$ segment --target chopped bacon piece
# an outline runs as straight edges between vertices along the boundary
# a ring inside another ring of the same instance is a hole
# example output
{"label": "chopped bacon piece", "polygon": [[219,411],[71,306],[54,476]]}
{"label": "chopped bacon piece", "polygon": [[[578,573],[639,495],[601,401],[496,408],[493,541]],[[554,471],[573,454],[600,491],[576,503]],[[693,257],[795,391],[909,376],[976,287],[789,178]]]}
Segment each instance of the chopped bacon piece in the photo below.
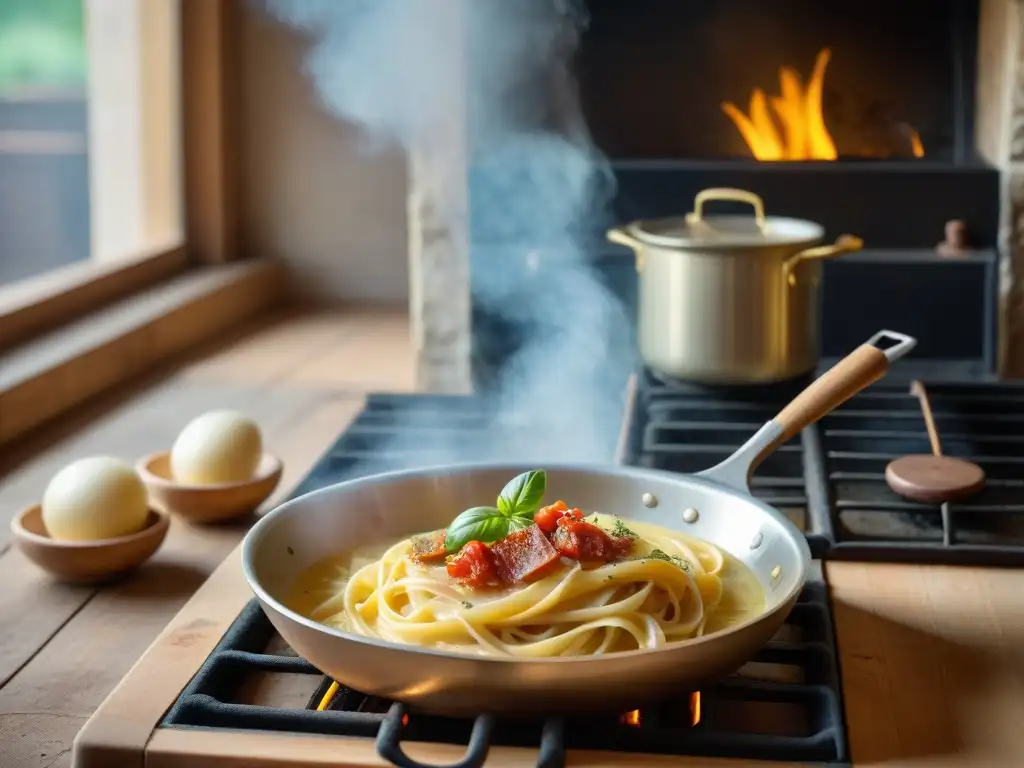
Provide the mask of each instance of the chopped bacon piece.
{"label": "chopped bacon piece", "polygon": [[553,536],[553,544],[560,554],[583,562],[594,561],[608,562],[627,554],[632,544],[628,538],[610,536],[596,525],[567,516],[558,519],[557,528]]}
{"label": "chopped bacon piece", "polygon": [[527,528],[511,533],[491,546],[491,552],[494,558],[497,573],[503,582],[513,584],[533,580],[542,576],[560,559],[560,555],[548,540],[538,525],[532,525]]}
{"label": "chopped bacon piece", "polygon": [[445,547],[446,531],[442,529],[413,538],[410,558],[417,562],[425,563],[443,560],[447,553]]}
{"label": "chopped bacon piece", "polygon": [[449,558],[446,567],[448,576],[472,588],[477,588],[499,583],[492,553],[486,544],[479,541],[470,541],[456,554]]}
{"label": "chopped bacon piece", "polygon": [[544,533],[552,534],[556,529],[558,521],[565,516],[569,516],[582,521],[584,515],[580,509],[569,509],[564,501],[558,500],[553,504],[543,507],[536,512],[534,516],[534,521]]}

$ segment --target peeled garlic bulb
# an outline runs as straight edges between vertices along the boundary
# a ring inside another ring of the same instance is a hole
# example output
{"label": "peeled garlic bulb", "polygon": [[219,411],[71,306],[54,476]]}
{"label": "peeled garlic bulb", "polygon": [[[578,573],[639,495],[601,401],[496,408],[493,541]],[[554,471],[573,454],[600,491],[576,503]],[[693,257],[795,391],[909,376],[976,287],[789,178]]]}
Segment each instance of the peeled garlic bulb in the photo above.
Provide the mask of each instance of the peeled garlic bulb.
{"label": "peeled garlic bulb", "polygon": [[170,460],[173,479],[178,482],[198,485],[240,482],[251,479],[259,465],[262,455],[262,438],[258,426],[250,419],[238,412],[229,410],[219,410],[205,413],[192,421],[181,431],[172,448]]}
{"label": "peeled garlic bulb", "polygon": [[78,460],[61,469],[50,481],[44,493],[41,508],[42,522],[52,539],[87,541],[118,537],[138,532],[145,524],[149,513],[147,491],[141,479],[131,466],[115,458],[101,456]]}

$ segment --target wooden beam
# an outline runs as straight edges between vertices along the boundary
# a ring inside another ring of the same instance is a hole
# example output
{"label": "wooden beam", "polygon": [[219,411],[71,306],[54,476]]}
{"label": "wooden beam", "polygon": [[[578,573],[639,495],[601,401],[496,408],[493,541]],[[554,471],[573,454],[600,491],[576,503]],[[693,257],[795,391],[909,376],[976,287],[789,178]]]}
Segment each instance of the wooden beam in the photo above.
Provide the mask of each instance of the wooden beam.
{"label": "wooden beam", "polygon": [[238,211],[237,192],[239,159],[235,117],[237,113],[237,51],[238,8],[236,0],[181,0],[181,41],[185,216],[186,239],[191,257],[202,263],[219,263],[238,258]]}

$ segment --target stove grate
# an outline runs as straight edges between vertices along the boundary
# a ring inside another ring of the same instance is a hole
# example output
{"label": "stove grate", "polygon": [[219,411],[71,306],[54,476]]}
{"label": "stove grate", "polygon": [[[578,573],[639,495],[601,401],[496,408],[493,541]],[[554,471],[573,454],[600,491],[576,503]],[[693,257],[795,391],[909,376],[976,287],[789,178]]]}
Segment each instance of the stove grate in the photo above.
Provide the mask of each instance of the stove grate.
{"label": "stove grate", "polygon": [[962,501],[932,505],[910,502],[891,492],[884,479],[885,466],[892,460],[906,454],[931,452],[920,403],[906,388],[877,385],[823,419],[818,428],[822,436],[823,457],[832,509],[834,545],[831,558],[961,564],[1024,565],[1024,448],[1020,427],[1024,425],[1024,387],[1018,384],[949,384],[925,382],[944,454],[977,462],[987,472],[986,488]]}
{"label": "stove grate", "polygon": [[[926,383],[944,453],[978,463],[988,475],[985,489],[967,500],[939,505],[919,504],[903,499],[890,490],[884,478],[886,464],[909,453],[929,453],[930,447],[919,402],[904,385],[879,383],[862,392],[778,450],[758,468],[751,479],[752,494],[779,509],[804,531],[815,558],[848,560],[1018,566],[1024,564],[1024,392],[1024,385],[1013,383]],[[708,388],[666,383],[645,371],[640,374],[628,421],[627,438],[621,458],[624,463],[685,472],[701,470],[724,458],[781,408],[807,382],[801,381],[763,388]]]}
{"label": "stove grate", "polygon": [[406,706],[339,686],[324,709],[319,709],[333,682],[324,677],[304,708],[282,708],[234,703],[249,676],[260,671],[320,676],[319,670],[287,652],[265,652],[276,633],[256,600],[249,603],[168,713],[162,727],[222,728],[376,738],[379,755],[399,767],[425,768],[403,754],[401,743],[417,741],[468,745],[462,768],[482,767],[490,749],[503,746],[537,748],[537,766],[561,768],[568,750],[580,749],[835,764],[846,764],[845,733],[831,617],[824,584],[810,581],[783,628],[746,668],[700,693],[700,720],[694,725],[690,695],[640,711],[635,725],[625,721],[621,713],[583,718],[512,720],[485,715],[475,719],[447,718],[410,711]]}
{"label": "stove grate", "polygon": [[[537,749],[538,765],[553,768],[564,765],[568,749],[678,754],[845,765],[847,757],[837,657],[826,588],[818,573],[808,584],[781,632],[739,673],[700,693],[701,722],[692,726],[689,696],[640,711],[639,726],[624,721],[621,713],[583,719],[515,720],[485,716],[473,720],[435,717],[407,710],[405,706],[339,686],[322,710],[318,708],[333,683],[289,649],[274,651],[276,632],[255,600],[247,605],[165,717],[164,728],[215,728],[308,733],[376,739],[380,755],[395,765],[416,768],[401,750],[403,742],[428,741],[468,745],[462,768],[480,766],[491,747],[517,746]],[[484,427],[488,418],[470,397],[376,395],[297,489],[295,496],[347,477],[425,463],[438,442]],[[239,702],[249,679],[261,672],[304,676],[315,689],[304,706],[274,707]],[[806,494],[795,482],[800,468],[790,460],[772,483],[759,485],[759,494],[807,506]],[[713,453],[721,446],[714,434],[707,435]]]}

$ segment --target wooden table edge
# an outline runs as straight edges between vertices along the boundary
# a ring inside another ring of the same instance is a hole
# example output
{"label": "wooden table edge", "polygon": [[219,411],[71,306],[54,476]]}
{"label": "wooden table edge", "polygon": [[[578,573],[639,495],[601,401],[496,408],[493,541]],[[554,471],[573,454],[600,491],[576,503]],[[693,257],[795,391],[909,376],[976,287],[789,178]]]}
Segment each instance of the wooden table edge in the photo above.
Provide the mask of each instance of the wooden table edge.
{"label": "wooden table edge", "polygon": [[[394,768],[377,754],[375,741],[369,738],[222,730],[163,728],[154,733],[147,750],[146,768],[179,768],[183,765],[193,768],[249,768],[253,755],[259,754],[260,765],[285,767],[293,765],[300,754],[304,765],[328,768]],[[612,751],[569,750],[567,763],[575,768],[617,768],[627,756],[631,765],[640,768],[694,767],[703,766],[724,768],[748,763],[739,760],[636,753],[626,754]],[[465,755],[465,746],[419,742],[402,743],[411,757],[431,765],[456,765]],[[486,765],[490,768],[534,768],[537,763],[537,748],[495,747],[489,751]],[[798,764],[757,761],[757,768],[797,768]]]}
{"label": "wooden table edge", "polygon": [[72,757],[73,768],[143,768],[145,748],[160,721],[252,597],[241,568],[241,541],[175,616],[88,720],[74,739]]}

